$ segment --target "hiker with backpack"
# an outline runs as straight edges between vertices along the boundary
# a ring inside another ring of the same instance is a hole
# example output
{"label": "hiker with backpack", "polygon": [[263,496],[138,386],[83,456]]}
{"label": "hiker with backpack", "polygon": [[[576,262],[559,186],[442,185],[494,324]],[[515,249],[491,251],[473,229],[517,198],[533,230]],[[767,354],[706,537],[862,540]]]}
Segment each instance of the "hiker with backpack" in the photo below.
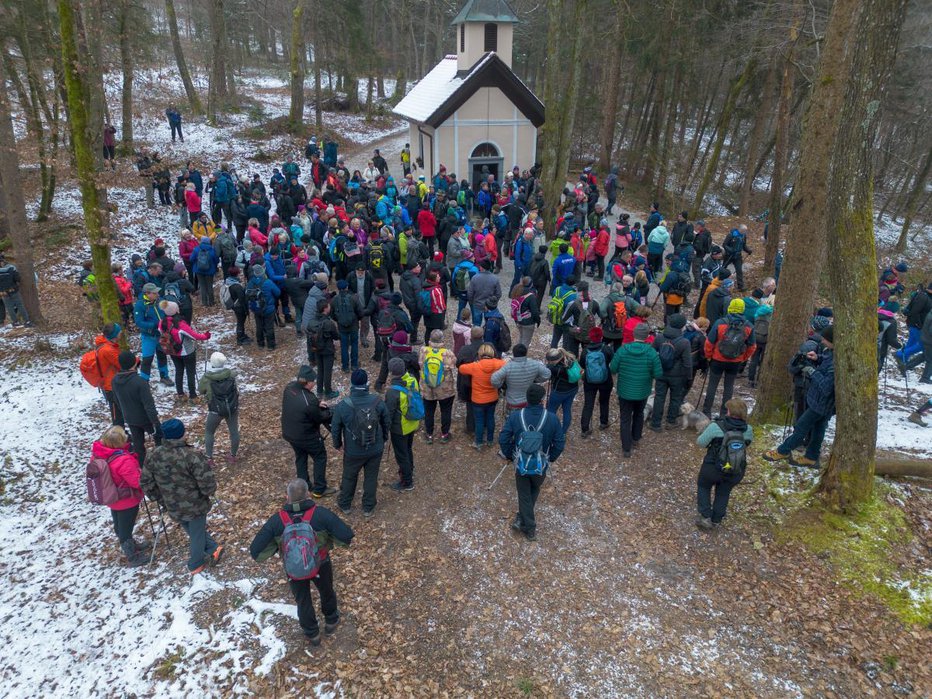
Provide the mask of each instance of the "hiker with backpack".
{"label": "hiker with backpack", "polygon": [[320,626],[316,615],[310,590],[311,584],[318,590],[324,622],[323,633],[328,636],[334,633],[340,621],[337,598],[333,583],[334,572],[329,550],[335,547],[349,547],[354,537],[354,531],[334,513],[308,498],[308,483],[300,478],[289,482],[286,490],[287,504],[264,523],[250,545],[250,555],[256,562],[263,562],[278,552],[282,559],[289,587],[296,601],[299,625],[311,646],[319,646],[321,642]]}
{"label": "hiker with backpack", "polygon": [[412,344],[417,343],[417,330],[423,313],[420,298],[422,287],[421,269],[420,264],[416,264],[402,273],[400,284],[400,290],[406,307],[410,316],[412,329],[410,334]]}
{"label": "hiker with backpack", "polygon": [[145,444],[146,434],[150,433],[154,435],[155,444],[159,445],[162,440],[162,430],[149,383],[137,372],[138,360],[132,352],[123,350],[118,356],[119,372],[113,376],[111,384],[114,399],[130,432],[133,451],[138,457],[139,464],[144,464],[146,459],[146,448]]}
{"label": "hiker with backpack", "polygon": [[734,268],[734,272],[737,282],[737,291],[744,291],[743,262],[743,254],[752,254],[752,252],[747,246],[747,238],[749,230],[746,225],[742,224],[736,228],[731,230],[723,243],[724,255],[723,268],[727,268],[731,264]]}
{"label": "hiker with backpack", "polygon": [[425,415],[425,406],[417,379],[407,372],[404,360],[400,358],[389,359],[390,384],[385,395],[385,405],[389,414],[391,444],[399,469],[399,480],[389,487],[397,492],[414,490],[413,475],[414,466],[413,455],[413,437]]}
{"label": "hiker with backpack", "polygon": [[388,361],[393,358],[398,357],[404,360],[408,372],[415,376],[420,373],[420,367],[417,356],[410,343],[408,333],[403,330],[396,330],[391,337],[386,347],[375,386],[376,392],[381,392],[388,376]]}
{"label": "hiker with backpack", "polygon": [[528,349],[526,345],[519,343],[512,348],[513,356],[502,367],[494,372],[491,377],[492,386],[498,389],[504,389],[505,409],[507,413],[526,407],[526,394],[528,386],[536,382],[540,383],[549,381],[551,377],[550,369],[541,361],[527,357]]}
{"label": "hiker with backpack", "polygon": [[692,288],[692,282],[689,271],[689,264],[683,260],[675,260],[660,286],[660,291],[664,296],[664,317],[665,323],[671,315],[679,313],[683,305],[687,302],[689,294]]}
{"label": "hiker with backpack", "polygon": [[669,317],[661,335],[654,340],[653,345],[660,359],[662,375],[655,380],[655,394],[652,411],[650,429],[656,432],[660,432],[668,393],[669,403],[666,413],[666,427],[673,430],[678,424],[681,409],[692,375],[692,355],[690,341],[684,337],[683,331],[686,325],[686,317],[681,313],[674,313]]}
{"label": "hiker with backpack", "polygon": [[564,349],[578,357],[582,346],[588,343],[588,334],[590,329],[595,326],[595,317],[592,312],[597,312],[597,307],[591,300],[589,289],[589,283],[586,279],[578,282],[576,297],[564,312],[564,329],[562,339],[562,345]]}
{"label": "hiker with backpack", "polygon": [[335,357],[335,341],[341,338],[337,323],[333,319],[331,301],[327,298],[323,298],[318,301],[316,319],[313,324],[308,327],[307,334],[308,354],[313,354],[317,372],[317,384],[318,394],[328,400],[336,397],[340,394],[332,388],[332,376]]}
{"label": "hiker with backpack", "polygon": [[161,383],[170,386],[174,385],[168,374],[168,360],[160,345],[159,324],[165,315],[159,307],[159,288],[156,284],[149,282],[142,287],[142,294],[134,306],[134,322],[139,329],[140,333],[142,359],[139,374],[145,381],[149,382],[153,357],[157,358],[157,366]]}
{"label": "hiker with backpack", "polygon": [[252,267],[252,275],[246,287],[246,296],[249,309],[253,314],[256,330],[256,342],[258,347],[263,348],[267,346],[270,351],[275,349],[276,345],[274,320],[276,311],[276,301],[281,293],[277,285],[267,278],[265,266],[258,264]]}
{"label": "hiker with backpack", "polygon": [[551,341],[551,348],[558,347],[562,338],[569,333],[571,326],[567,324],[567,315],[577,298],[576,281],[575,277],[571,277],[562,282],[553,289],[552,295],[547,305],[547,318],[553,326],[553,331]]}
{"label": "hiker with backpack", "polygon": [[277,306],[281,306],[285,324],[291,324],[293,321],[290,310],[288,295],[284,293],[284,287],[286,276],[285,262],[278,245],[270,246],[269,250],[264,256],[264,263],[265,273],[267,277],[277,288],[279,292],[275,297],[276,307],[274,314],[277,321]]}
{"label": "hiker with backpack", "polygon": [[113,527],[128,567],[139,567],[149,562],[151,546],[149,542],[134,539],[133,532],[143,494],[140,485],[140,468],[137,455],[132,452],[126,433],[122,427],[114,425],[108,428],[92,446],[92,457],[86,469],[86,475],[89,501],[93,504],[105,505],[110,508]]}
{"label": "hiker with backpack", "polygon": [[645,232],[647,236],[648,253],[647,258],[649,268],[654,275],[659,275],[662,270],[664,254],[667,246],[670,242],[670,235],[667,228],[667,224],[666,220],[661,220],[657,225],[648,231],[645,224]]}
{"label": "hiker with backpack", "polygon": [[709,253],[702,262],[699,273],[700,283],[700,288],[693,314],[693,318],[706,317],[709,293],[720,285],[722,280],[730,276],[730,270],[725,270],[725,275],[719,274],[722,269],[721,263],[723,254],[721,247],[712,245]]}
{"label": "hiker with backpack", "polygon": [[121,409],[113,394],[112,385],[113,379],[120,370],[119,359],[120,350],[119,339],[122,329],[118,323],[107,323],[103,328],[103,332],[95,337],[95,348],[82,356],[79,368],[82,375],[89,384],[101,391],[107,403],[113,425],[123,427],[125,423]]}
{"label": "hiker with backpack", "polygon": [[495,426],[495,413],[499,395],[498,390],[491,380],[492,375],[505,364],[504,360],[496,358],[496,350],[493,344],[483,341],[476,355],[476,361],[460,364],[457,369],[461,375],[469,376],[471,380],[470,391],[470,400],[472,404],[475,427],[475,440],[472,446],[477,450],[481,450],[484,444],[492,445],[494,440]]}
{"label": "hiker with backpack", "polygon": [[526,407],[511,413],[506,420],[499,437],[499,455],[514,463],[518,510],[511,524],[512,529],[524,534],[529,541],[536,541],[537,524],[534,509],[550,465],[558,460],[565,447],[565,435],[556,416],[542,406],[546,391],[542,385],[534,383],[528,387],[526,395]]}
{"label": "hiker with backpack", "polygon": [[222,421],[226,422],[230,435],[230,455],[227,460],[228,465],[234,465],[240,442],[239,423],[239,392],[235,376],[227,364],[227,357],[219,352],[213,352],[209,360],[210,365],[198,383],[198,389],[205,398],[208,408],[204,430],[204,440],[206,455],[209,463],[213,466],[214,443],[216,431]]}
{"label": "hiker with backpack", "polygon": [[527,274],[531,279],[539,300],[542,300],[547,292],[548,286],[551,280],[551,268],[547,261],[546,255],[547,249],[546,245],[539,245],[536,252],[533,256]]}
{"label": "hiker with backpack", "polygon": [[368,375],[362,368],[352,371],[350,395],[342,400],[333,410],[332,435],[334,448],[343,451],[343,471],[338,501],[338,506],[343,514],[349,514],[357,486],[360,471],[364,472],[362,500],[363,517],[372,517],[377,503],[378,473],[385,445],[390,436],[390,422],[388,410],[380,397],[370,392]]}
{"label": "hiker with backpack", "polygon": [[348,287],[351,294],[357,297],[363,310],[363,314],[360,320],[360,326],[359,337],[361,346],[367,349],[370,345],[369,338],[371,322],[371,316],[376,312],[376,304],[374,300],[375,280],[372,274],[365,267],[358,267],[353,274],[347,278]]}
{"label": "hiker with backpack", "polygon": [[330,301],[331,314],[338,327],[341,353],[341,369],[344,374],[359,367],[358,349],[359,343],[359,321],[363,316],[363,307],[358,296],[349,291],[348,283],[344,278],[337,282],[337,295]]}
{"label": "hiker with backpack", "polygon": [[[721,524],[725,516],[732,489],[743,479],[747,464],[747,449],[753,438],[753,428],[747,423],[748,407],[744,400],[733,398],[726,403],[724,416],[708,425],[697,439],[697,445],[707,449],[697,479],[697,509],[696,525],[701,529],[710,530]],[[713,500],[712,488],[716,491]]]}
{"label": "hiker with backpack", "polygon": [[181,261],[184,265],[188,273],[189,278],[196,281],[196,277],[191,260],[191,256],[199,245],[199,242],[188,229],[182,229],[178,246],[178,250]]}
{"label": "hiker with backpack", "polygon": [[614,354],[609,369],[612,374],[617,376],[617,392],[620,415],[620,436],[624,458],[630,458],[632,449],[637,447],[642,437],[646,402],[651,393],[654,380],[661,377],[663,373],[659,355],[649,343],[650,326],[645,322],[637,325],[633,331],[633,341],[622,345]]}
{"label": "hiker with backpack", "polygon": [[902,374],[906,374],[906,364],[912,355],[923,351],[921,337],[923,325],[926,318],[932,311],[932,280],[924,288],[920,287],[910,295],[910,299],[903,310],[906,317],[906,323],[908,334],[907,342],[904,348],[895,352],[894,356],[898,367]]}
{"label": "hiker with backpack", "polygon": [[171,358],[175,371],[175,385],[177,398],[184,398],[184,379],[186,375],[189,400],[194,401],[197,397],[195,384],[196,362],[196,341],[210,340],[211,332],[200,333],[179,316],[178,305],[171,301],[164,300],[158,305],[165,316],[159,321],[160,347]]}
{"label": "hiker with backpack", "polygon": [[[464,309],[469,306],[469,290],[472,279],[478,276],[480,269],[474,264],[471,253],[453,268],[451,275],[452,282],[451,286],[453,294],[458,300],[458,305],[457,316],[460,317]],[[471,315],[474,310],[470,307]]]}
{"label": "hiker with backpack", "polygon": [[562,348],[551,348],[546,355],[546,366],[550,374],[550,385],[547,403],[547,410],[555,414],[562,408],[562,425],[563,435],[567,433],[572,421],[572,405],[578,392],[582,372],[581,367],[574,354]]}
{"label": "hiker with backpack", "polygon": [[484,260],[479,265],[479,273],[470,280],[467,290],[467,300],[472,310],[474,323],[479,321],[491,302],[493,307],[497,306],[498,301],[501,297],[501,287],[498,277],[492,273],[492,263],[488,260]]}
{"label": "hiker with backpack", "polygon": [[711,327],[715,326],[719,320],[726,316],[731,302],[733,290],[735,289],[734,280],[730,278],[730,270],[723,268],[718,271],[719,282],[718,286],[714,287],[710,285],[706,299],[705,312],[701,314],[708,318]]}
{"label": "hiker with backpack", "polygon": [[[329,428],[332,418],[332,412],[328,404],[322,401],[311,389],[311,385],[319,376],[310,365],[302,365],[298,370],[296,381],[287,384],[283,392],[281,415],[282,438],[289,443],[294,453],[296,476],[311,485],[313,497],[318,499],[336,493],[336,488],[328,487],[326,478],[327,458],[326,446],[320,431],[322,425]],[[308,468],[308,457],[313,460],[313,473],[309,477]]]}
{"label": "hiker with backpack", "polygon": [[[132,321],[133,305],[135,301],[133,288],[131,282],[123,275],[123,265],[114,262],[111,266],[111,274],[117,289],[117,297],[123,326],[130,330]],[[2,286],[2,280],[0,280],[0,286]]]}
{"label": "hiker with backpack", "polygon": [[907,371],[911,369],[915,368],[924,363],[923,371],[918,383],[923,384],[928,384],[932,383],[932,312],[926,314],[920,334],[920,343],[923,351],[918,353],[914,353],[905,366]]}
{"label": "hiker with backpack", "polygon": [[187,270],[181,262],[175,264],[175,269],[170,271],[166,274],[164,284],[162,288],[162,299],[175,302],[178,306],[180,315],[190,324],[193,318],[193,306],[192,295],[196,290],[187,277]]}
{"label": "hiker with backpack", "polygon": [[502,353],[510,350],[512,345],[511,333],[503,315],[497,308],[497,299],[487,299],[485,309],[481,317],[483,321],[484,340],[494,346],[498,358]]}
{"label": "hiker with backpack", "polygon": [[313,275],[314,283],[312,287],[308,289],[307,298],[303,307],[301,324],[298,326],[307,338],[307,345],[308,363],[316,366],[316,359],[312,345],[311,337],[312,329],[317,326],[319,304],[321,300],[330,300],[327,275],[323,273]]}
{"label": "hiker with backpack", "polygon": [[769,329],[773,313],[773,307],[765,304],[760,304],[755,311],[753,323],[753,328],[756,346],[756,350],[749,363],[748,370],[749,387],[756,388],[757,384],[757,378],[766,348],[769,333]]}
{"label": "hiker with backpack", "polygon": [[456,390],[455,356],[453,351],[443,346],[443,330],[431,330],[428,344],[421,347],[419,354],[419,361],[422,368],[420,387],[424,404],[424,416],[425,440],[427,444],[432,444],[435,425],[435,415],[438,404],[440,409],[440,442],[445,443],[449,442],[452,419],[452,411]]}
{"label": "hiker with backpack", "polygon": [[[698,220],[695,225],[692,244],[694,255],[690,264],[691,272],[695,287],[700,288],[705,282],[702,276],[702,272],[706,263],[706,256],[712,252],[713,248],[711,232],[706,227],[705,220]],[[719,260],[721,257],[721,248],[714,246],[718,250]],[[712,275],[717,270],[711,270]],[[700,292],[700,299],[703,293]]]}
{"label": "hiker with backpack", "polygon": [[312,280],[306,280],[298,277],[298,267],[294,264],[290,264],[285,268],[286,275],[282,287],[283,293],[287,295],[291,303],[294,307],[294,320],[296,336],[301,337],[303,334],[302,328],[303,313],[307,300],[309,290],[314,286],[315,282]]}
{"label": "hiker with backpack", "polygon": [[248,305],[245,288],[243,284],[241,271],[239,267],[235,265],[229,268],[227,277],[221,286],[220,297],[221,302],[227,310],[232,310],[236,320],[236,341],[239,346],[251,342],[252,338],[247,335],[245,326],[248,315]]}
{"label": "hiker with backpack", "polygon": [[611,285],[609,293],[602,300],[598,307],[598,313],[604,342],[614,350],[621,346],[625,328],[628,319],[629,313],[633,314],[638,305],[634,299],[624,293],[623,282],[616,282]]}
{"label": "hiker with backpack", "polygon": [[225,547],[216,542],[207,529],[207,515],[212,508],[212,501],[216,492],[216,478],[205,455],[186,442],[184,424],[175,417],[162,423],[163,442],[154,449],[142,466],[140,485],[146,496],[155,500],[179,524],[189,537],[189,555],[186,567],[192,576],[203,572],[207,565],[215,566],[220,563]]}
{"label": "hiker with backpack", "polygon": [[213,306],[215,302],[213,284],[219,262],[218,256],[214,249],[211,239],[207,236],[202,236],[197,248],[191,254],[190,259],[192,268],[197,276],[200,299],[201,304],[206,307]]}
{"label": "hiker with backpack", "polygon": [[744,302],[740,299],[733,299],[728,306],[728,315],[711,325],[705,344],[705,356],[710,361],[708,387],[702,410],[707,417],[711,417],[711,412],[718,386],[724,375],[721,413],[725,413],[725,404],[732,397],[735,379],[740,371],[743,364],[751,358],[756,350],[756,346],[753,328],[744,318]]}
{"label": "hiker with backpack", "polygon": [[510,294],[511,308],[511,316],[515,323],[518,331],[518,342],[529,348],[531,344],[536,330],[539,326],[541,321],[539,299],[530,277],[524,276],[512,289]]}
{"label": "hiker with backpack", "polygon": [[238,253],[238,243],[232,232],[225,225],[221,227],[221,232],[214,238],[213,245],[214,251],[219,262],[224,281],[228,276],[228,271],[230,267],[234,266]]}
{"label": "hiker with backpack", "polygon": [[594,327],[589,330],[589,344],[583,348],[579,362],[582,369],[584,400],[581,419],[581,437],[585,439],[591,435],[591,420],[597,397],[599,404],[599,430],[606,430],[609,426],[610,402],[613,383],[609,368],[614,351],[609,343],[604,342],[603,329]]}

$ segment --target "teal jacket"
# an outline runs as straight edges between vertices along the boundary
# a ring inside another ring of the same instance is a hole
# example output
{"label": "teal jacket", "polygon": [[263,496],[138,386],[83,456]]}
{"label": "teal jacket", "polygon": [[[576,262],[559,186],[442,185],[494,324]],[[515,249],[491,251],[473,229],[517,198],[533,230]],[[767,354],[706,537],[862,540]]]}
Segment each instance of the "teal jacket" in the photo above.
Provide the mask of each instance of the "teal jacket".
{"label": "teal jacket", "polygon": [[618,375],[617,388],[618,397],[628,400],[645,400],[651,393],[654,379],[662,377],[663,373],[659,355],[653,347],[644,342],[632,342],[623,345],[616,351],[610,364],[610,372]]}

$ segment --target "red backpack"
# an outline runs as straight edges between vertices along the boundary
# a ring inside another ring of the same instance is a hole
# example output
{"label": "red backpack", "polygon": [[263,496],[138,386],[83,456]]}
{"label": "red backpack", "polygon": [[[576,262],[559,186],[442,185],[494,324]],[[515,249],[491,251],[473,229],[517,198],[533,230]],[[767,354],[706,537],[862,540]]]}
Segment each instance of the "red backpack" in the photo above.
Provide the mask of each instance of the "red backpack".
{"label": "red backpack", "polygon": [[110,468],[110,462],[115,458],[125,453],[121,451],[116,451],[108,458],[93,457],[89,462],[86,468],[86,483],[89,503],[99,505],[110,505],[138,493],[135,489],[119,487],[114,482]]}
{"label": "red backpack", "polygon": [[180,356],[182,351],[182,340],[171,316],[165,316],[159,323],[159,341],[160,347],[165,354],[169,356]]}
{"label": "red backpack", "polygon": [[79,365],[79,370],[83,377],[92,387],[99,388],[104,385],[104,377],[99,365],[99,359],[98,354],[100,346],[98,346],[93,350],[89,351],[82,356]]}

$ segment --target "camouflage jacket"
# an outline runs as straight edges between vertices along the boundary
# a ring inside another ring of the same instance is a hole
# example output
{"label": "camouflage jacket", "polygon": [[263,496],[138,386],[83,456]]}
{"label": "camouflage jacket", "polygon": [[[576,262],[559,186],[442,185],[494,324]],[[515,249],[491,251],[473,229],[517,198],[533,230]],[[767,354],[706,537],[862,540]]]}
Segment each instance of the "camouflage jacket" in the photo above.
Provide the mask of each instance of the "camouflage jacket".
{"label": "camouflage jacket", "polygon": [[211,508],[211,498],[217,489],[215,477],[204,454],[188,445],[183,438],[178,440],[163,439],[162,444],[149,451],[140,475],[140,485],[147,496],[158,501],[174,520],[187,521],[206,515]]}

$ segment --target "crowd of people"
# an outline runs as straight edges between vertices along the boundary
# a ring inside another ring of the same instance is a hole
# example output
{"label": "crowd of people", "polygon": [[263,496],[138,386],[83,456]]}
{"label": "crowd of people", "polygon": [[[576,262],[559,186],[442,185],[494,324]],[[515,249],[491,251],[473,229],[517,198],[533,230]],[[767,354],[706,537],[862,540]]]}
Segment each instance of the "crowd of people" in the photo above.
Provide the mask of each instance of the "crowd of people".
{"label": "crowd of people", "polygon": [[[361,515],[369,519],[378,511],[378,474],[392,453],[399,474],[390,488],[399,494],[415,490],[415,438],[438,452],[461,432],[480,455],[488,450],[514,470],[517,510],[511,526],[529,540],[538,538],[535,505],[546,476],[573,435],[590,440],[597,402],[599,430],[610,429],[615,393],[621,458],[630,461],[649,434],[679,427],[687,396],[701,376],[697,402],[704,418],[698,444],[707,451],[697,476],[697,526],[706,531],[722,523],[731,490],[744,476],[751,437],[747,402],[735,396],[735,381],[746,373],[749,389],[755,386],[778,290],[773,277],[746,293],[742,256],[751,254],[746,226],[736,227],[716,243],[714,233],[683,210],[671,226],[655,202],[643,226],[624,212],[610,225],[596,176],[588,167],[564,195],[553,241],[545,237],[536,167],[470,183],[441,167],[428,181],[401,158],[404,173],[395,181],[377,150],[365,173],[349,173],[342,159],[326,164],[314,138],[305,151],[304,169],[290,156],[266,183],[222,165],[206,179],[189,163],[175,181],[181,229],[176,260],[163,239],[114,270],[124,322],[108,324],[82,362],[82,374],[103,392],[114,423],[93,446],[94,475],[110,469],[114,529],[129,566],[150,561],[150,544],[133,539],[133,527],[143,495],[155,501],[189,534],[188,570],[194,575],[220,562],[225,548],[210,536],[207,520],[215,492],[216,431],[225,423],[230,436],[229,464],[235,465],[240,442],[241,395],[227,355],[210,353],[208,371],[197,381],[195,353],[211,332],[196,329],[194,308],[221,305],[235,317],[237,353],[248,343],[275,352],[286,327],[306,344],[307,360],[282,389],[281,435],[294,452],[294,479],[286,485],[287,504],[264,524],[249,550],[258,561],[279,550],[299,609],[300,626],[312,644],[320,644],[320,629],[310,596],[310,582],[319,590],[327,635],[340,621],[328,550],[352,542],[354,533],[343,517],[352,514],[361,472]],[[832,309],[818,309],[789,369],[794,378],[794,429],[764,458],[817,468],[825,429],[835,410]],[[158,415],[152,395],[153,362],[161,383],[174,387],[179,400],[201,402],[206,409],[202,450],[188,443],[182,421]],[[897,359],[906,372],[929,333],[929,290],[917,291],[906,309],[911,339]],[[331,486],[327,466],[330,449],[343,454],[339,487]],[[119,348],[122,333],[139,332],[139,355]],[[350,388],[342,395],[332,379],[337,356]],[[574,433],[574,404],[582,389],[579,433]],[[504,259],[513,260],[514,277],[501,283]],[[888,297],[881,309],[881,323],[897,313]],[[318,503],[335,495],[335,512]],[[92,295],[94,282],[83,279],[84,293]],[[534,341],[543,323],[550,336]],[[610,207],[617,206],[617,172]],[[464,406],[454,429],[455,404]],[[662,316],[652,314],[662,296]]]}

